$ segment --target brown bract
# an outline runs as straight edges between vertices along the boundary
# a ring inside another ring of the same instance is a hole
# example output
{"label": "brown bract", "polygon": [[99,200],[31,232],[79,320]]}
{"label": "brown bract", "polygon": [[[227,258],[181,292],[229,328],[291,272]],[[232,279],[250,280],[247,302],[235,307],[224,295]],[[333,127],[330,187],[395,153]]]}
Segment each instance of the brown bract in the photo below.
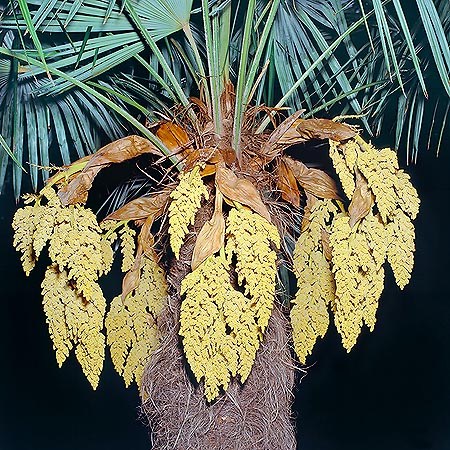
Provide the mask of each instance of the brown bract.
{"label": "brown bract", "polygon": [[140,280],[140,272],[143,253],[143,249],[139,245],[136,253],[136,257],[132,267],[125,275],[122,282],[122,292],[121,296],[123,302],[128,295],[138,287]]}
{"label": "brown bract", "polygon": [[268,158],[268,161],[272,160],[279,152],[277,149],[278,146],[284,142],[280,142],[283,136],[288,133],[291,128],[298,118],[305,110],[299,110],[287,118],[278,126],[275,129],[271,134],[268,139],[263,146],[262,151],[262,155]]}
{"label": "brown bract", "polygon": [[353,129],[346,125],[327,119],[298,119],[293,122],[288,130],[282,135],[278,141],[279,144],[292,145],[301,143],[313,139],[330,139],[336,141],[343,141],[354,137],[356,133]]}
{"label": "brown bract", "polygon": [[193,252],[191,263],[192,270],[194,270],[204,261],[210,256],[217,252],[224,245],[225,231],[225,220],[222,213],[222,195],[218,192],[215,199],[215,209],[212,218],[203,225],[197,237],[196,243]]}
{"label": "brown bract", "polygon": [[321,170],[312,168],[308,168],[305,164],[301,162],[288,157],[283,157],[283,160],[291,170],[300,185],[302,186],[304,190],[318,197],[332,199],[340,199],[335,181],[331,177]]}
{"label": "brown bract", "polygon": [[225,197],[231,200],[242,204],[250,208],[270,222],[271,222],[270,214],[266,206],[262,201],[259,191],[255,187],[249,180],[237,177],[233,171],[227,168],[223,162],[217,163],[217,169],[215,181],[218,189]]}
{"label": "brown bract", "polygon": [[190,141],[189,137],[185,130],[176,124],[172,122],[163,122],[158,128],[155,134],[165,145],[169,150],[175,150],[184,146]]}
{"label": "brown bract", "polygon": [[168,121],[162,123],[159,126],[155,134],[164,144],[171,152],[170,156],[175,156],[179,162],[182,158],[182,153],[191,150],[190,146],[192,145],[193,141],[189,137],[185,130],[175,123]]}
{"label": "brown bract", "polygon": [[81,172],[66,186],[59,190],[58,195],[63,206],[78,203],[85,203],[87,200],[88,192],[92,186],[93,181],[96,175],[104,168],[113,163],[120,163],[138,156],[149,153],[159,156],[163,156],[160,150],[152,143],[148,140],[138,136],[133,135],[128,137],[117,140],[107,145],[94,154]]}
{"label": "brown bract", "polygon": [[145,221],[141,228],[138,238],[138,248],[142,246],[143,253],[149,258],[157,262],[157,255],[154,249],[154,238],[151,232],[151,228],[154,221],[154,217],[149,216]]}
{"label": "brown bract", "polygon": [[372,207],[374,199],[373,200],[373,195],[369,188],[366,179],[362,175],[359,170],[356,170],[356,187],[352,197],[352,199],[348,209],[348,211],[350,218],[349,224],[353,228],[356,223],[367,215],[370,211]]}
{"label": "brown bract", "polygon": [[116,220],[120,221],[125,220],[137,220],[150,218],[151,222],[152,222],[162,215],[170,198],[170,191],[164,191],[158,194],[146,197],[141,197],[131,201],[119,209],[108,215],[104,220]]}
{"label": "brown bract", "polygon": [[216,170],[216,165],[214,164],[206,164],[204,168],[200,171],[201,176],[204,177],[215,174]]}
{"label": "brown bract", "polygon": [[284,200],[289,202],[296,207],[300,207],[300,192],[297,183],[297,181],[292,171],[286,164],[282,159],[278,165],[277,178],[277,188],[281,191],[281,195]]}
{"label": "brown bract", "polygon": [[218,162],[218,157],[216,149],[212,148],[201,148],[199,149],[188,149],[185,153],[186,157],[184,161],[184,165],[183,169],[187,172],[191,171],[196,165],[202,165],[208,162],[213,164]]}

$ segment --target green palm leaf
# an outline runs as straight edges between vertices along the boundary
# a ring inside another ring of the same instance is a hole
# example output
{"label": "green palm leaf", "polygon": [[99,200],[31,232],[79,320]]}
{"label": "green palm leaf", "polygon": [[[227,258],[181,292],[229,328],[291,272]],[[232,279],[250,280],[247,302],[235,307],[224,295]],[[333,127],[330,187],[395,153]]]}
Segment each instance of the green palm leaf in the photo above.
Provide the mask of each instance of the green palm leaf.
{"label": "green palm leaf", "polygon": [[[36,189],[39,171],[46,178],[49,172],[38,169],[58,160],[50,154],[51,149],[59,149],[61,163],[67,164],[73,159],[71,147],[79,158],[99,147],[101,140],[113,140],[126,133],[126,128],[119,125],[115,113],[110,110],[91,93],[75,88],[73,83],[61,77],[46,82],[47,60],[53,69],[60,69],[81,82],[97,79],[129,60],[133,60],[145,49],[145,45],[128,16],[124,14],[115,2],[99,0],[76,1],[46,0],[42,1],[28,0],[19,12],[9,15],[7,10],[2,21],[3,36],[12,36],[15,42],[26,31],[30,32],[36,50],[30,47],[27,40],[22,38],[14,53],[22,63],[21,72],[17,78],[9,80],[0,99],[6,105],[0,113],[6,146],[0,162],[0,190],[6,173],[8,150],[14,141],[13,155],[17,162],[24,160],[23,152],[27,153],[32,185]],[[149,29],[153,40],[158,40],[180,29],[189,22],[192,1],[175,1],[167,0],[145,1],[134,2],[140,23]],[[5,95],[13,85],[20,85],[19,108],[13,109],[14,102],[9,101]],[[25,130],[25,140],[19,141],[15,136],[13,123],[20,129]],[[16,170],[15,195],[20,194],[21,178]],[[31,64],[34,58],[41,58],[42,64]],[[6,68],[10,69],[9,59],[2,59]],[[178,84],[178,95],[185,95]],[[102,89],[110,89],[107,82]],[[171,81],[177,82],[174,76]]]}
{"label": "green palm leaf", "polygon": [[[3,45],[0,73],[1,134],[6,144],[0,160],[0,186],[5,176],[9,149],[19,162],[29,159],[32,184],[38,184],[39,165],[46,166],[55,159],[49,149],[59,150],[59,161],[66,163],[75,155],[82,156],[96,147],[101,139],[107,140],[133,129],[144,131],[143,120],[156,120],[159,111],[170,117],[173,103],[188,105],[188,97],[202,92],[213,114],[216,130],[220,130],[220,94],[228,78],[236,85],[236,104],[233,147],[239,149],[240,119],[258,78],[256,100],[279,106],[286,104],[297,110],[305,107],[310,115],[321,111],[328,115],[362,114],[361,121],[372,133],[394,132],[397,146],[406,141],[409,160],[415,160],[426,136],[429,145],[439,144],[448,116],[450,57],[450,8],[448,0],[417,0],[412,3],[405,0],[282,0],[254,0],[254,13],[239,1],[198,1],[194,10],[192,0],[83,0],[22,0],[14,15],[12,6],[3,14],[0,35]],[[438,102],[437,84],[443,86],[447,97]],[[393,121],[386,121],[386,114],[392,107],[398,111]],[[16,81],[12,75],[11,58],[18,60]],[[20,186],[21,171],[14,166],[15,186]],[[434,112],[430,130],[424,119]],[[405,14],[406,8],[417,7],[417,14]],[[53,80],[47,80],[46,71],[53,74]],[[18,137],[22,126],[26,139]],[[118,116],[129,122],[119,125]]]}
{"label": "green palm leaf", "polygon": [[[324,0],[320,2],[308,0],[281,3],[272,32],[268,54],[274,65],[271,75],[266,77],[266,85],[260,88],[259,99],[269,90],[267,84],[277,82],[284,97],[277,105],[287,102],[294,110],[306,107],[310,111],[328,110],[330,115],[347,114],[364,114],[363,122],[376,134],[385,129],[383,119],[387,110],[404,95],[407,101],[399,103],[407,107],[408,120],[399,114],[395,123],[397,146],[403,138],[408,142],[408,154],[413,153],[416,157],[422,134],[423,117],[427,108],[434,108],[436,99],[427,100],[426,80],[436,79],[436,73],[448,94],[450,72],[448,62],[450,34],[449,2],[441,0],[417,0],[417,21],[406,20],[404,8],[414,6],[401,0],[364,2],[364,11],[361,1],[341,0]],[[417,84],[422,92],[416,93]]]}

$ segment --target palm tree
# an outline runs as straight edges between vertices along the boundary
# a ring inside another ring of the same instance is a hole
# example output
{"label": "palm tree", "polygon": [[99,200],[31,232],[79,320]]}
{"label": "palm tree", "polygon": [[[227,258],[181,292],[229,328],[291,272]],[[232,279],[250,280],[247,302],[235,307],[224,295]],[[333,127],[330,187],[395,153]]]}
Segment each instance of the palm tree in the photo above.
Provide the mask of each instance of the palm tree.
{"label": "palm tree", "polygon": [[[154,448],[295,448],[295,435],[290,415],[296,364],[291,355],[290,344],[303,364],[319,336],[325,335],[331,310],[345,349],[351,350],[364,323],[372,330],[384,278],[383,263],[389,261],[401,289],[409,280],[413,262],[414,220],[420,203],[407,175],[399,168],[394,150],[377,150],[360,135],[390,133],[385,124],[393,125],[396,148],[405,139],[408,160],[415,160],[423,141],[439,149],[449,109],[450,27],[448,1],[416,0],[416,14],[406,18],[400,1],[291,1],[207,2],[156,0],[126,1],[17,1],[3,11],[0,92],[2,111],[0,184],[6,176],[9,156],[13,158],[12,179],[15,195],[20,196],[25,149],[28,153],[31,185],[36,190],[40,171],[47,187],[26,200],[31,204],[17,211],[13,225],[27,274],[48,241],[51,261],[43,282],[43,302],[59,365],[73,348],[89,381],[96,388],[104,358],[104,325],[113,363],[128,385],[134,380],[140,385],[143,405],[154,433]],[[101,226],[85,204],[97,173],[107,167],[136,157],[146,177],[138,176],[117,187],[107,202],[108,212],[100,212]],[[108,307],[96,279],[112,265],[114,243],[120,238],[124,276],[121,294]],[[315,148],[315,161],[300,162],[307,149]],[[66,165],[48,180],[50,163]],[[424,126],[427,108],[433,111],[431,124]],[[70,165],[73,149],[81,159]],[[431,84],[443,86],[439,91],[426,90]],[[335,120],[310,118],[320,113]],[[86,156],[106,142],[111,142],[93,155]],[[397,115],[389,117],[394,102]]]}

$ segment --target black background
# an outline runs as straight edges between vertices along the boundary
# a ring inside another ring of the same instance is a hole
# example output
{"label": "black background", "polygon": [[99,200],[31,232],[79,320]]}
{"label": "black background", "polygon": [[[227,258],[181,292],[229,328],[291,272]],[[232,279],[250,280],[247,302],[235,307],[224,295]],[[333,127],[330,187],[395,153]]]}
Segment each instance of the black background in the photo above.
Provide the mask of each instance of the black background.
{"label": "black background", "polygon": [[[422,200],[420,215],[416,221],[417,241],[416,262],[411,283],[402,291],[398,290],[389,269],[374,332],[365,331],[349,355],[342,349],[335,327],[331,327],[325,339],[319,343],[310,361],[312,365],[297,389],[296,406],[299,446],[302,450],[377,450],[450,449],[450,313],[448,257],[449,161],[450,151],[447,147],[450,137],[447,132],[440,157],[424,150],[419,156],[418,165],[407,167]],[[18,255],[12,247],[11,219],[15,206],[10,191],[0,197],[0,293],[0,450],[113,450],[127,448],[135,450],[150,449],[149,430],[139,415],[139,400],[136,386],[126,389],[107,358],[98,390],[93,393],[72,353],[61,369],[57,367],[40,302],[40,284],[43,274],[42,264],[26,279],[21,269]],[[106,293],[110,298],[118,292],[116,286]]]}

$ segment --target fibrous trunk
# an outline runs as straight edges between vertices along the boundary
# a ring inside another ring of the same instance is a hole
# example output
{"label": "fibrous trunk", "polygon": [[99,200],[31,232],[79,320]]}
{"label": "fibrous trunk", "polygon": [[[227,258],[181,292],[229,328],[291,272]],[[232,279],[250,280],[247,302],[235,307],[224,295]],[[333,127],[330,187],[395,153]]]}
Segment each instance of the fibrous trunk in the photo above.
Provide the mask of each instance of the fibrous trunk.
{"label": "fibrous trunk", "polygon": [[235,450],[274,449],[292,450],[296,448],[294,428],[291,418],[295,369],[288,343],[288,322],[280,308],[275,307],[251,373],[243,386],[236,379],[230,385],[226,392],[211,404],[206,401],[201,384],[197,383],[188,368],[178,333],[178,323],[181,300],[180,295],[180,283],[189,270],[189,256],[192,251],[188,238],[179,259],[173,263],[168,273],[169,293],[168,306],[162,314],[159,321],[164,338],[160,348],[154,354],[145,371],[142,382],[143,411],[148,419],[152,434],[152,450],[175,449],[231,449]]}

